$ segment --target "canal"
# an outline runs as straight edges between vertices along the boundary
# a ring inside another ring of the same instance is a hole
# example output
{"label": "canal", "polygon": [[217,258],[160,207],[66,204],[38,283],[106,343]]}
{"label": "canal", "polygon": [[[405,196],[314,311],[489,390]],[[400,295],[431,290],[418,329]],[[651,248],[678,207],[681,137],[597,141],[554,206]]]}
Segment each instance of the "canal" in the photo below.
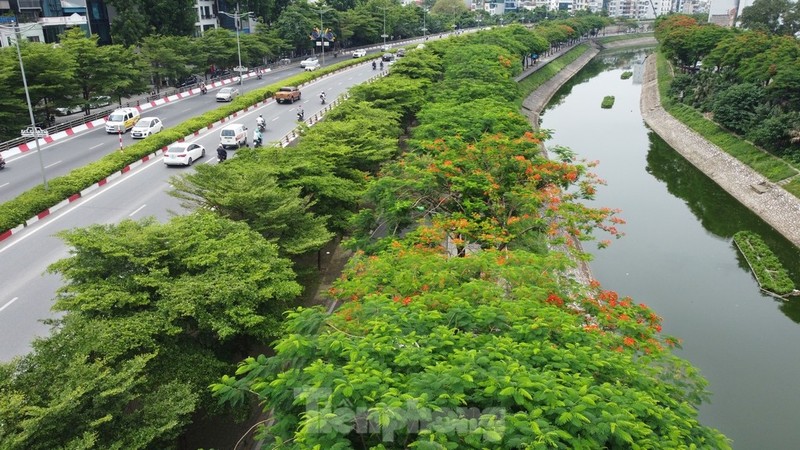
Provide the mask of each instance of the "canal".
{"label": "canal", "polygon": [[[800,251],[691,165],[646,127],[639,111],[642,63],[648,49],[601,53],[558,92],[543,113],[541,127],[554,131],[548,146],[567,146],[583,158],[601,162],[594,170],[608,184],[599,188],[594,205],[620,209],[627,224],[621,227],[626,235],[601,251],[591,244],[584,247],[596,256],[591,265],[595,278],[605,287],[653,308],[663,319],[663,333],[683,339],[683,349],[675,352],[692,363],[709,382],[710,400],[699,407],[701,423],[717,428],[732,440],[734,449],[751,450],[800,448],[800,386],[800,298],[787,302],[762,294],[747,265],[732,243],[733,233],[748,229],[762,236],[789,270],[795,283],[800,285]],[[601,100],[609,94],[616,98],[612,109],[600,109]],[[621,80],[623,71],[634,71],[631,79]]]}

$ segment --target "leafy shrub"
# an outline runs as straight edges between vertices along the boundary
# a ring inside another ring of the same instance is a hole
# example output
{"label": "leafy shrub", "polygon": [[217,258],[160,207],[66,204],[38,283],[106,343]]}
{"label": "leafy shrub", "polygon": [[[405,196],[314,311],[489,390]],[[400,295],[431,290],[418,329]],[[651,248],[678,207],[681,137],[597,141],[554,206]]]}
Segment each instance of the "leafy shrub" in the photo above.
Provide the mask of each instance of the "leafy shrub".
{"label": "leafy shrub", "polygon": [[735,85],[723,91],[718,95],[713,107],[714,120],[726,128],[740,134],[743,134],[752,127],[756,118],[756,108],[764,102],[765,98],[765,94],[763,89],[752,84],[745,83],[743,84]]}

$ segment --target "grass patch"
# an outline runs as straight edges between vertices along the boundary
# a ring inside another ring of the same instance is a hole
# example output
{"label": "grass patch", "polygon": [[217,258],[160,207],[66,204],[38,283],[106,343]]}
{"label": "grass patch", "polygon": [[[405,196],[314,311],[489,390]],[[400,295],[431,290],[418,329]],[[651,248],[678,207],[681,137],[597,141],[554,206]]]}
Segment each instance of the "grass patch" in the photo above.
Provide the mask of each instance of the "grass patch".
{"label": "grass patch", "polygon": [[[706,139],[768,179],[773,182],[784,180],[798,174],[798,170],[786,161],[775,156],[746,141],[721,127],[712,121],[707,119],[698,111],[688,106],[675,102],[666,94],[673,77],[673,71],[671,66],[661,53],[657,53],[658,85],[662,105],[667,112]],[[796,192],[792,193],[797,196]]]}
{"label": "grass patch", "polygon": [[737,246],[747,261],[757,280],[760,286],[763,290],[783,296],[793,292],[795,287],[787,271],[782,265],[777,257],[761,238],[754,233],[747,231],[739,231],[734,236],[734,241]]}
{"label": "grass patch", "polygon": [[605,96],[602,101],[601,103],[601,107],[605,109],[609,109],[613,107],[615,101],[615,97],[613,96]]}
{"label": "grass patch", "polygon": [[633,72],[631,71],[626,71],[622,73],[620,78],[623,80],[625,80],[630,78],[633,76]]}
{"label": "grass patch", "polygon": [[520,100],[517,101],[520,107],[523,100],[549,80],[556,74],[590,49],[589,45],[584,43],[575,47],[561,56],[551,61],[536,71],[519,82],[520,91],[522,95]]}

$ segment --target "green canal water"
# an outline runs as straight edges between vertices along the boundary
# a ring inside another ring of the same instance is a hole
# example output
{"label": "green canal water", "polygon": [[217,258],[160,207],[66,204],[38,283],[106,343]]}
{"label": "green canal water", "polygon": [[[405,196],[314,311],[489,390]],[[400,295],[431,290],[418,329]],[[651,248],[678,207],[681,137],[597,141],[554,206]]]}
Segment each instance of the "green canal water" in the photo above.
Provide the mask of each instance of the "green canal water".
{"label": "green canal water", "polygon": [[[589,244],[584,247],[596,256],[591,265],[595,278],[606,288],[650,306],[664,318],[663,332],[683,339],[683,349],[676,354],[692,362],[709,382],[711,401],[700,406],[700,422],[718,429],[732,439],[735,450],[800,449],[800,298],[786,303],[763,294],[731,239],[734,233],[746,229],[760,234],[788,268],[796,284],[800,285],[800,251],[680,156],[644,124],[639,108],[642,62],[647,50],[612,53],[601,53],[557,93],[542,115],[541,127],[554,131],[548,146],[567,146],[584,158],[601,162],[595,171],[608,185],[600,187],[594,205],[621,209],[627,224],[620,227],[627,234],[602,251]],[[615,103],[612,109],[599,108],[604,96],[615,95]],[[625,70],[632,70],[635,76],[624,81],[620,77]]]}

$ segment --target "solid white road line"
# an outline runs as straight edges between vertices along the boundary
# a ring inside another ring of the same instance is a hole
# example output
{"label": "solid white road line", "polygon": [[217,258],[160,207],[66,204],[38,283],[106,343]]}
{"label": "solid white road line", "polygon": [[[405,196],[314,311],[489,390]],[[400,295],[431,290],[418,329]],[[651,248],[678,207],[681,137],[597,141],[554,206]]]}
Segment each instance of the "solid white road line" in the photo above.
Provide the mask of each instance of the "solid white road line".
{"label": "solid white road line", "polygon": [[15,297],[12,299],[7,303],[1,307],[0,308],[0,312],[2,311],[16,301],[20,297]]}

